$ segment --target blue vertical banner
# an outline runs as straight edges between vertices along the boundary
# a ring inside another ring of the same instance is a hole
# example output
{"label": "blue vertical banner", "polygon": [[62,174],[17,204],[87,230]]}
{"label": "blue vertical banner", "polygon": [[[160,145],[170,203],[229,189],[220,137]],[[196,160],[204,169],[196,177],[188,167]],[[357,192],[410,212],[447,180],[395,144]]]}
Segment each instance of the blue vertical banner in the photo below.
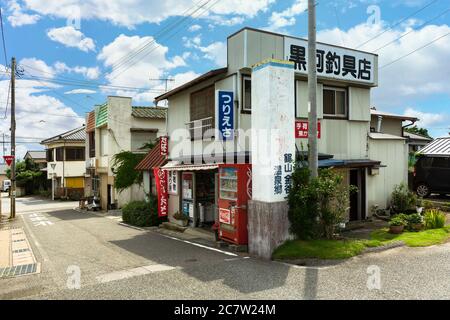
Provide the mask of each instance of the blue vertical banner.
{"label": "blue vertical banner", "polygon": [[232,140],[234,139],[234,92],[230,91],[217,91],[218,111],[218,117],[217,121],[219,134],[219,139],[223,141]]}

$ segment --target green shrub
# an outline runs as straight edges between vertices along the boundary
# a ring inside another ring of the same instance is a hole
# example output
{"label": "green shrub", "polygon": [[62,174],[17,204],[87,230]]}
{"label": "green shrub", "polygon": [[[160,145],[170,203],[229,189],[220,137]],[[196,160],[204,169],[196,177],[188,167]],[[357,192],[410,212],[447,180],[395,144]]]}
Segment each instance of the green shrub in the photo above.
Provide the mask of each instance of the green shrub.
{"label": "green shrub", "polygon": [[390,226],[406,226],[407,224],[407,220],[406,222],[405,217],[399,214],[391,218],[390,222],[389,223]]}
{"label": "green shrub", "polygon": [[422,203],[422,207],[423,206],[425,210],[433,209],[434,207],[434,206],[432,202],[428,200],[424,200]]}
{"label": "green shrub", "polygon": [[402,184],[395,186],[394,190],[391,196],[391,207],[394,213],[406,212],[415,209],[416,201],[416,195],[408,189],[408,188],[403,182]]}
{"label": "green shrub", "polygon": [[446,215],[442,212],[438,210],[432,209],[433,210],[428,210],[426,211],[424,216],[425,226],[427,229],[436,229],[443,228],[445,225],[446,219]]}
{"label": "green shrub", "polygon": [[131,202],[126,205],[122,208],[122,218],[125,223],[139,227],[145,227],[156,226],[165,221],[165,218],[158,218],[157,201],[156,197],[152,195],[149,197],[149,201],[137,201]]}
{"label": "green shrub", "polygon": [[407,216],[406,219],[409,225],[410,224],[419,224],[423,222],[423,218],[420,214],[416,213]]}

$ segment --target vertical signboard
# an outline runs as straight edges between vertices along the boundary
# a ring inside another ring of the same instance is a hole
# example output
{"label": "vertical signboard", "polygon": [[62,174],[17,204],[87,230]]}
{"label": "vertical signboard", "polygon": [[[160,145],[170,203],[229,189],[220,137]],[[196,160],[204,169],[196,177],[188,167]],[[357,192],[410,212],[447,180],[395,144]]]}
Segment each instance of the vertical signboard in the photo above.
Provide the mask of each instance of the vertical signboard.
{"label": "vertical signboard", "polygon": [[234,92],[230,91],[217,91],[217,120],[217,126],[219,133],[219,140],[225,141],[234,139]]}
{"label": "vertical signboard", "polygon": [[160,138],[160,155],[165,157],[168,156],[168,138],[167,136],[163,136],[161,137]]}
{"label": "vertical signboard", "polygon": [[168,203],[167,180],[167,171],[159,168],[155,168],[154,171],[155,182],[157,190],[158,198],[158,216],[161,217],[166,217],[168,214]]}

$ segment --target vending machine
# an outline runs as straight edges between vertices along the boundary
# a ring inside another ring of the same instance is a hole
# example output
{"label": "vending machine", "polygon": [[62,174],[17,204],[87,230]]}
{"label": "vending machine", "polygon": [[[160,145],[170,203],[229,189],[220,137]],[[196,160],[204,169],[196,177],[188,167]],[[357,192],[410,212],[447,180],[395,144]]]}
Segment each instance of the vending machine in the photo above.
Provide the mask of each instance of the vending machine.
{"label": "vending machine", "polygon": [[219,209],[219,238],[225,241],[238,245],[248,245],[247,216],[248,200],[251,200],[252,190],[252,173],[250,164],[225,164],[219,166],[219,197],[218,201]]}

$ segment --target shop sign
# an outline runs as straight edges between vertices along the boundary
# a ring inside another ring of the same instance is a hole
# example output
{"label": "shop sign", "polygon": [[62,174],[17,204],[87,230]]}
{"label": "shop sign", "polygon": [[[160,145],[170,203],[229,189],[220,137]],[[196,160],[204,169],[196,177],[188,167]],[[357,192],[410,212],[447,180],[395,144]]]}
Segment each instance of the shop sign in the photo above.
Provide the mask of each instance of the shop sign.
{"label": "shop sign", "polygon": [[160,138],[160,155],[163,156],[168,156],[168,138],[167,136],[163,136],[161,137]]}
{"label": "shop sign", "polygon": [[158,216],[161,217],[166,217],[168,214],[168,202],[167,179],[167,171],[159,168],[155,168],[154,171],[155,182],[157,190],[158,198]]}
{"label": "shop sign", "polygon": [[219,211],[219,220],[221,223],[230,224],[231,224],[231,211],[227,209],[220,208]]}
{"label": "shop sign", "polygon": [[[308,138],[309,136],[309,122],[307,121],[296,121],[295,126],[295,137],[298,138]],[[318,134],[318,139],[322,138],[321,137],[321,124],[319,121],[317,126]]]}
{"label": "shop sign", "polygon": [[217,91],[217,104],[218,108],[217,113],[217,127],[219,131],[219,139],[223,141],[232,140],[234,139],[234,92],[230,91]]}
{"label": "shop sign", "polygon": [[[376,55],[359,51],[325,44],[317,43],[317,48],[316,52],[317,58],[317,76],[337,80],[343,80],[368,84],[375,84],[376,69],[375,60]],[[308,44],[307,40],[288,37],[285,37],[285,46],[284,50],[286,59],[295,63],[295,71],[299,74],[307,75],[308,71]]]}

